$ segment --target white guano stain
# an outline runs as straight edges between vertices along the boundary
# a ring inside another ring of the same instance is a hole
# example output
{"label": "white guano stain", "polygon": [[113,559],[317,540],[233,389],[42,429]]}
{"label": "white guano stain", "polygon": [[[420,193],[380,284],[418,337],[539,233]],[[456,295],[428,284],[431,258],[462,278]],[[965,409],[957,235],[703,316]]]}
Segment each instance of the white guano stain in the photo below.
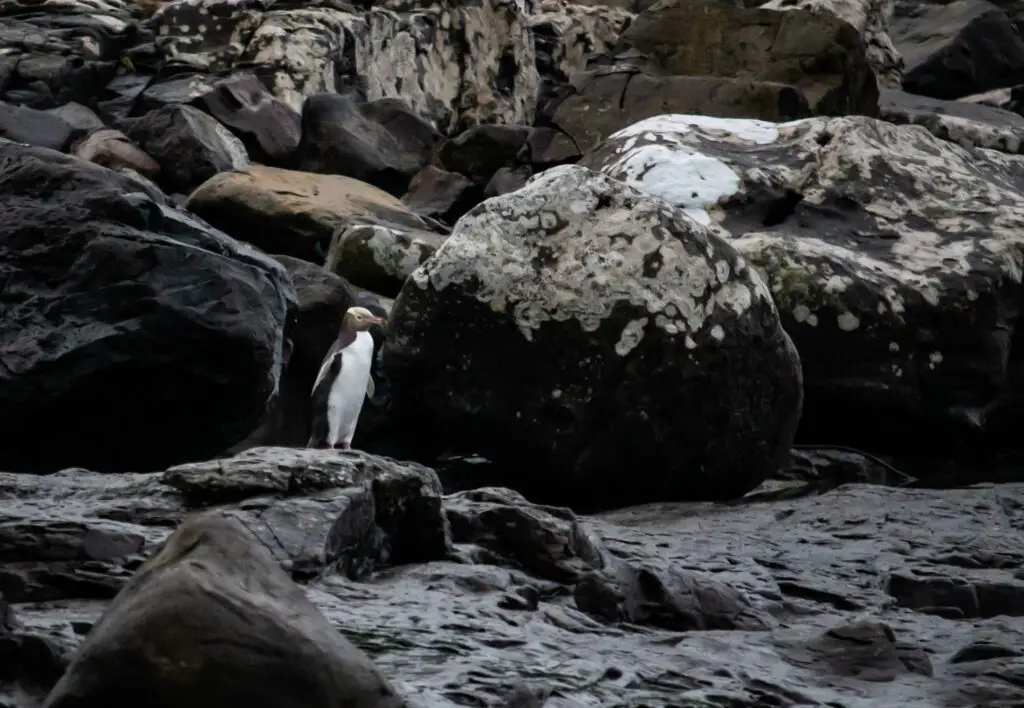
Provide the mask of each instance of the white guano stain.
{"label": "white guano stain", "polygon": [[[508,312],[528,341],[545,322],[577,321],[584,331],[596,331],[618,305],[630,305],[636,314],[619,335],[615,350],[624,357],[642,340],[646,327],[655,327],[672,336],[685,335],[687,347],[714,313],[727,310],[727,322],[757,306],[775,308],[769,292],[760,277],[727,244],[708,240],[715,232],[697,224],[661,200],[576,164],[546,170],[515,192],[490,199],[459,220],[446,242],[411,275],[411,284],[440,291],[451,286],[471,286],[470,294],[496,311]],[[703,256],[706,245],[712,256]]]}

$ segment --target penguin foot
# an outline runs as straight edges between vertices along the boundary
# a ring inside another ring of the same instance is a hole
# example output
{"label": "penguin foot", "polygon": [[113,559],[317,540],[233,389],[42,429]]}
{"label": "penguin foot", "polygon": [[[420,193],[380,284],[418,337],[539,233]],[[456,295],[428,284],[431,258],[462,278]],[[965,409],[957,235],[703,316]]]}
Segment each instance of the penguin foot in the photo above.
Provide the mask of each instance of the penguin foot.
{"label": "penguin foot", "polygon": [[341,442],[334,445],[335,449],[347,450],[351,450],[350,444],[345,442]]}

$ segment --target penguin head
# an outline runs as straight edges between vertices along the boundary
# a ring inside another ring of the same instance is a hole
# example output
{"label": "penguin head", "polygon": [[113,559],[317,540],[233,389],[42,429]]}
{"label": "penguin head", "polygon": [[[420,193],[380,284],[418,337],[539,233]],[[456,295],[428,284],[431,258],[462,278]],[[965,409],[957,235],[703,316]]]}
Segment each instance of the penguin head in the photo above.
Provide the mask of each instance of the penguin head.
{"label": "penguin head", "polygon": [[356,306],[349,308],[346,312],[343,321],[343,327],[352,331],[365,331],[374,325],[386,326],[387,322],[385,318],[375,316],[372,312],[365,308]]}

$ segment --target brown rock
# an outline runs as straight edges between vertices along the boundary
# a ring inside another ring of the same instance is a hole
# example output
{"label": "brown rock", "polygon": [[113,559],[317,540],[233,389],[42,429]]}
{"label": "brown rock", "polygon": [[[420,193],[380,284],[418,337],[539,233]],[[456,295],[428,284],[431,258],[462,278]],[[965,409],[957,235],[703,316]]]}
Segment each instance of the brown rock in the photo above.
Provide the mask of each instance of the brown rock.
{"label": "brown rock", "polygon": [[717,0],[662,0],[643,13],[621,34],[616,52],[634,50],[656,58],[656,64],[668,74],[743,78],[787,84],[801,88],[815,113],[829,115],[859,114],[877,116],[878,82],[868,61],[865,40],[854,26],[830,13],[813,14],[806,10],[779,10],[737,7]]}
{"label": "brown rock", "polygon": [[314,174],[256,165],[240,170],[219,173],[195,190],[188,200],[187,208],[234,237],[252,244],[269,253],[289,255],[321,264],[334,233],[358,219],[414,228],[425,228],[425,223],[396,198],[368,184],[343,176]]}
{"label": "brown rock", "polygon": [[72,145],[71,153],[80,158],[111,169],[131,169],[147,177],[152,177],[160,172],[160,166],[156,161],[132,143],[128,137],[118,130],[103,128],[92,132]]}
{"label": "brown rock", "polygon": [[746,78],[725,78],[713,76],[653,76],[627,65],[616,65],[578,74],[574,82],[575,94],[569,96],[554,107],[549,120],[568,135],[582,153],[591,150],[602,140],[618,130],[644,119],[668,113],[695,114],[727,118],[754,118],[773,121],[785,121],[811,115],[807,100],[800,89],[789,85]]}

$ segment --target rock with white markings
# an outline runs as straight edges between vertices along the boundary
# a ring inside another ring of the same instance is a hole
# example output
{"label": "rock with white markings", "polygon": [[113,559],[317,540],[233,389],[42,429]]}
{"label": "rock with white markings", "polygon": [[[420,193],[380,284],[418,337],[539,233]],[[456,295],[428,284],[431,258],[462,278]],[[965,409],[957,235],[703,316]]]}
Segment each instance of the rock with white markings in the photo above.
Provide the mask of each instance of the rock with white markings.
{"label": "rock with white markings", "polygon": [[920,126],[898,126],[864,117],[814,118],[782,123],[671,115],[643,121],[613,135],[583,163],[674,203],[703,223],[715,221],[732,233],[734,246],[766,275],[785,326],[802,354],[808,404],[801,433],[810,438],[904,452],[923,443],[933,448],[975,441],[991,446],[1012,429],[1020,408],[1024,370],[1014,342],[1024,249],[1024,157],[985,149],[969,150],[936,137]]}
{"label": "rock with white markings", "polygon": [[365,91],[368,99],[403,98],[417,114],[433,121],[439,130],[459,129],[482,123],[527,123],[536,109],[538,82],[535,51],[527,25],[526,7],[511,0],[449,0],[436,4],[397,1],[380,4],[365,12],[324,6],[280,9],[272,3],[250,0],[181,0],[165,6],[151,18],[159,46],[174,66],[209,73],[249,69],[260,75],[274,96],[299,112],[306,97],[319,93],[346,92],[354,87]]}
{"label": "rock with white markings", "polygon": [[355,285],[389,297],[397,295],[407,277],[427,259],[445,240],[446,236],[421,229],[398,228],[390,225],[366,223],[360,223],[336,232],[326,258],[325,267]]}
{"label": "rock with white markings", "polygon": [[408,279],[395,303],[381,359],[391,401],[389,416],[406,435],[407,453],[426,460],[439,453],[480,454],[507,470],[507,483],[533,498],[590,509],[656,499],[728,498],[749,491],[777,468],[786,456],[799,415],[801,396],[800,363],[762,280],[713,229],[698,224],[670,205],[581,166],[559,166],[543,173],[518,191],[488,200],[462,217],[443,246]]}

